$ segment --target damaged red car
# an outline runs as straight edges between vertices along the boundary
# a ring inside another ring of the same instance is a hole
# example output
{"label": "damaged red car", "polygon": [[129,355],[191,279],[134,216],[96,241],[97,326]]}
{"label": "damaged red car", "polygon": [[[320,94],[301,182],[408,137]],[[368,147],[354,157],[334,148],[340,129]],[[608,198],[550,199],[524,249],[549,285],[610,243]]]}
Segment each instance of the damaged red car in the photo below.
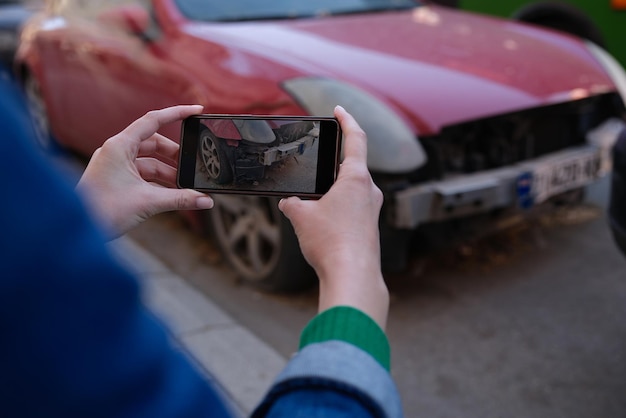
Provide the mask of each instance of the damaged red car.
{"label": "damaged red car", "polygon": [[[202,103],[207,113],[329,116],[338,103],[354,115],[368,135],[368,164],[376,183],[384,191],[385,201],[380,221],[384,270],[403,269],[412,241],[444,240],[476,225],[494,225],[510,216],[525,216],[557,202],[581,200],[582,190],[610,170],[610,149],[624,120],[626,89],[624,69],[604,50],[591,42],[521,23],[454,10],[415,0],[275,0],[263,2],[256,0],[203,1],[197,0],[62,0],[50,2],[48,10],[30,21],[23,31],[16,69],[27,91],[44,138],[48,129],[59,144],[88,155],[109,137],[149,110],[182,103]],[[304,287],[316,280],[307,270],[290,226],[271,199],[251,197],[216,197],[216,209],[198,214],[239,276],[266,289],[292,289]],[[179,127],[173,126],[163,132],[174,139],[179,137]]]}

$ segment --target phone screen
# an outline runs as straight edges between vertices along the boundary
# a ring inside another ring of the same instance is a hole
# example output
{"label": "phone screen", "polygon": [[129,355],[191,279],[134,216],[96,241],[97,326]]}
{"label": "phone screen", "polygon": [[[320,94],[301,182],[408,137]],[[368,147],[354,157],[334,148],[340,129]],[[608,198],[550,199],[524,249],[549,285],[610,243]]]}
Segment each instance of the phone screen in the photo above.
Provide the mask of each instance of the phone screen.
{"label": "phone screen", "polygon": [[324,194],[334,182],[337,173],[341,141],[340,128],[337,119],[293,116],[197,115],[184,120],[182,125],[180,158],[178,173],[178,183],[180,187],[212,192],[286,196],[291,195],[318,197]]}

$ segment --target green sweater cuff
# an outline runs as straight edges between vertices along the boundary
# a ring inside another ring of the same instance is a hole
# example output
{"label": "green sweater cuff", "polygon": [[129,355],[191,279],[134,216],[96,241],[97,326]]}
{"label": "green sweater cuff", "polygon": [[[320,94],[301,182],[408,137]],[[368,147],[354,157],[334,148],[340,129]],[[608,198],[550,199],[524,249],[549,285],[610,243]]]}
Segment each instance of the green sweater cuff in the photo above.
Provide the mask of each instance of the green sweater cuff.
{"label": "green sweater cuff", "polygon": [[375,358],[386,370],[390,371],[390,345],[384,332],[374,320],[360,310],[347,306],[337,306],[329,309],[319,314],[311,320],[302,332],[300,340],[300,349],[310,344],[334,340],[340,340],[351,344],[365,351]]}

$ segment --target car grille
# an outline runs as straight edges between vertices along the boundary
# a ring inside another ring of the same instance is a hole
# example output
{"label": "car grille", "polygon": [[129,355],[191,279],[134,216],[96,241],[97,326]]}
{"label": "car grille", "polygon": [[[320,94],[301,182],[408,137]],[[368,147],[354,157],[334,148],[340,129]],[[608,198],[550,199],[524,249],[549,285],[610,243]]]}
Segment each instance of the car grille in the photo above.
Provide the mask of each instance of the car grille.
{"label": "car grille", "polygon": [[464,174],[502,167],[537,157],[569,147],[584,144],[586,140],[586,133],[610,117],[624,117],[624,104],[616,93],[608,93],[574,101],[504,114],[445,127],[439,135],[419,138],[428,156],[428,163],[411,175],[413,181],[421,181],[429,179],[441,179],[448,176]]}

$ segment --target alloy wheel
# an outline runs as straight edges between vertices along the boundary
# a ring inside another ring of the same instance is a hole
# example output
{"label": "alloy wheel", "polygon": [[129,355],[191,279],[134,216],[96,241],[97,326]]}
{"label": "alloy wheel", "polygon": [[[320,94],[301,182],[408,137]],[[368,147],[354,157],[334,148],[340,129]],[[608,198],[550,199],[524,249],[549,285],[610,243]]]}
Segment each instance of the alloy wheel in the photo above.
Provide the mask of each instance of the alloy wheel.
{"label": "alloy wheel", "polygon": [[252,282],[265,280],[276,269],[282,248],[280,215],[275,199],[249,196],[238,196],[214,195],[215,207],[210,211],[211,221],[218,243],[229,262],[244,279]]}

